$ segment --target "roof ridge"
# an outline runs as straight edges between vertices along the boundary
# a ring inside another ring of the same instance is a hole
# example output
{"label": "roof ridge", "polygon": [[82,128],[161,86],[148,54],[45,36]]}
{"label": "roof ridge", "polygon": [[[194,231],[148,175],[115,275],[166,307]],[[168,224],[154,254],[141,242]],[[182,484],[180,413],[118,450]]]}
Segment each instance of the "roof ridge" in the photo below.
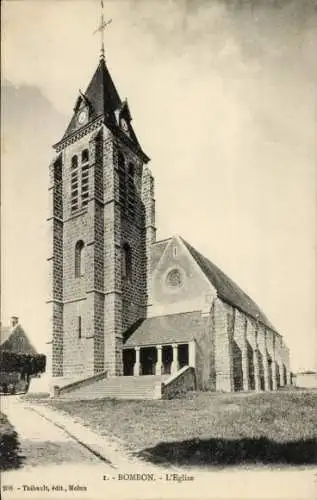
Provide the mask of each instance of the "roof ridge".
{"label": "roof ridge", "polygon": [[221,268],[212,262],[209,258],[204,256],[201,252],[196,249],[191,245],[187,243],[192,248],[204,259],[212,266],[216,268],[222,274],[228,279],[235,284],[236,287],[239,288],[244,295],[254,302],[252,298],[236,283],[233,279],[228,276],[227,275]]}
{"label": "roof ridge", "polygon": [[247,314],[254,319],[258,321],[277,333],[276,328],[272,325],[264,313],[255,301],[233,280],[215,264],[187,242],[184,238],[180,237],[203,272],[210,282],[216,289],[218,296],[226,302]]}

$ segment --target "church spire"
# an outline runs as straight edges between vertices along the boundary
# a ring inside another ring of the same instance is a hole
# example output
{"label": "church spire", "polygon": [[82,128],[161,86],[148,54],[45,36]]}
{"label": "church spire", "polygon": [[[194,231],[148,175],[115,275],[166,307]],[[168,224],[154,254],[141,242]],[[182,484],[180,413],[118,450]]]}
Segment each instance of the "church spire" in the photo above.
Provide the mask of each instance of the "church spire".
{"label": "church spire", "polygon": [[107,26],[112,22],[112,18],[107,21],[105,21],[104,16],[104,4],[103,0],[101,0],[100,5],[101,3],[101,15],[100,24],[98,28],[94,31],[94,34],[98,32],[100,32],[101,42],[100,59],[105,60],[105,56],[104,37],[104,33]]}
{"label": "church spire", "polygon": [[90,126],[98,121],[99,124],[103,123],[112,133],[127,143],[141,155],[146,163],[149,159],[142,150],[131,124],[132,119],[127,101],[122,101],[119,95],[106,64],[105,57],[104,30],[113,20],[105,21],[104,14],[104,1],[100,0],[101,9],[100,24],[93,34],[100,32],[101,38],[100,48],[101,50],[99,64],[85,92],[80,91],[75,103],[73,115],[65,132],[61,140],[53,146],[58,151],[68,143],[68,139],[72,136],[74,141],[75,134],[79,132],[84,134],[91,130]]}

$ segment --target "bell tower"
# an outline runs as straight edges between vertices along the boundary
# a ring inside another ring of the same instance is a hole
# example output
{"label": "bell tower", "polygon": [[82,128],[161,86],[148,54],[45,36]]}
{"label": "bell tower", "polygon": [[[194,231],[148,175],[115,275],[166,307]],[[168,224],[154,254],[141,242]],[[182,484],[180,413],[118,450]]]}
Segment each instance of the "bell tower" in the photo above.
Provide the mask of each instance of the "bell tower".
{"label": "bell tower", "polygon": [[155,237],[153,179],[146,165],[149,159],[142,149],[132,127],[132,119],[127,101],[121,100],[110,75],[102,52],[98,66],[86,91],[79,93],[70,122],[62,139],[54,146],[56,155],[50,166],[50,184],[49,188],[51,213],[49,219],[51,241],[49,258],[51,295],[48,301],[51,311],[51,359],[53,380],[60,377],[70,381],[93,375],[106,370],[110,376],[122,375],[122,333],[137,320],[146,316],[147,294],[151,245]]}

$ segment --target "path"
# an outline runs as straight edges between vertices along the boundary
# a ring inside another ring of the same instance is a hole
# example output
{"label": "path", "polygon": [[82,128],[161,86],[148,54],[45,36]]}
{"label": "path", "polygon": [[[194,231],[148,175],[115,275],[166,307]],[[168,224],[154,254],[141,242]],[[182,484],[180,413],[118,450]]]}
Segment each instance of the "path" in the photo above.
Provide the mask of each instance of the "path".
{"label": "path", "polygon": [[[287,468],[280,470],[272,470],[262,467],[258,469],[248,470],[236,468],[218,470],[184,469],[180,470],[174,469],[165,470],[152,465],[134,460],[124,454],[116,442],[100,436],[72,419],[56,411],[41,407],[32,406],[17,397],[3,397],[1,401],[1,411],[6,414],[18,433],[23,454],[26,458],[21,469],[1,473],[1,486],[13,486],[13,491],[2,492],[2,500],[51,499],[63,499],[74,498],[81,499],[118,498],[140,499],[165,498],[199,499],[288,500],[312,500],[317,497],[316,468],[303,469]],[[121,480],[119,474],[152,474],[154,480]],[[166,473],[193,476],[193,481],[174,481],[166,478]],[[83,489],[72,490],[71,485]],[[95,454],[88,449],[94,449]]]}

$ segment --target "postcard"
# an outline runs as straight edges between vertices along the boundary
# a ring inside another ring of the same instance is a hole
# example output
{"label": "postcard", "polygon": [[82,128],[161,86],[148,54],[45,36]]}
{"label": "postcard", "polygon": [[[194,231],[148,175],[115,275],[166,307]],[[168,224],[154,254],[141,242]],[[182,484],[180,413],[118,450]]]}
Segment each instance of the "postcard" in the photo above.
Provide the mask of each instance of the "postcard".
{"label": "postcard", "polygon": [[311,500],[317,496],[316,424],[317,394],[316,293],[316,83],[317,9],[314,0],[60,0],[5,0],[2,4],[2,252],[0,372],[0,444],[1,496],[4,500],[89,499]]}

